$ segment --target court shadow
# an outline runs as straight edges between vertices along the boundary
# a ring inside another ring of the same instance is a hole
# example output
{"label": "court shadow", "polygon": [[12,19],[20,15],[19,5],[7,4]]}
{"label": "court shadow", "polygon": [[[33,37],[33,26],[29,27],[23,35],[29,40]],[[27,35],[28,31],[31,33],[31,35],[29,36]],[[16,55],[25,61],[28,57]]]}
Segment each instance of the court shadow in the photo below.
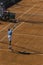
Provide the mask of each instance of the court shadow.
{"label": "court shadow", "polygon": [[[3,8],[4,6],[4,9],[8,9],[6,8],[10,7],[15,4],[21,1],[22,0],[0,0],[0,4]],[[2,6],[1,4],[2,2]]]}
{"label": "court shadow", "polygon": [[6,9],[14,5],[15,4],[19,3],[19,2],[23,0],[14,0],[16,1],[12,1],[11,0],[10,5],[8,5],[10,4],[6,5],[5,9]]}

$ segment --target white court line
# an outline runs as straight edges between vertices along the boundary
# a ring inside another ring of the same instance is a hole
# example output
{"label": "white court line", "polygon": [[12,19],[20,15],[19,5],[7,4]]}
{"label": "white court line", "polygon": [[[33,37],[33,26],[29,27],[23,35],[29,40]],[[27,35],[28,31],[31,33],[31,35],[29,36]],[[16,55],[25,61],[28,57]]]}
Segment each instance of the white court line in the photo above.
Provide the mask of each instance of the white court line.
{"label": "white court line", "polygon": [[[25,14],[29,12],[29,10],[30,12],[32,8],[33,9],[36,5],[37,4],[34,5],[29,9],[24,12],[25,13],[21,15],[16,19],[18,19],[24,15]],[[4,40],[6,37],[5,35],[0,41]],[[16,29],[16,28],[15,27],[15,29]]]}
{"label": "white court line", "polygon": [[37,12],[41,9],[39,8],[33,13],[34,15],[37,14]]}
{"label": "white court line", "polygon": [[25,23],[23,21],[21,24],[16,27],[13,31],[13,32],[23,24]]}
{"label": "white court line", "polygon": [[[1,32],[5,29],[13,23],[11,23],[6,26],[1,30],[0,31]],[[36,11],[35,12],[36,14],[39,9]],[[28,11],[26,12],[24,13],[26,14],[28,12],[30,12]],[[18,17],[18,18],[23,16],[24,14],[23,15]],[[33,7],[30,9],[31,10]]]}
{"label": "white court line", "polygon": [[16,18],[19,19],[20,18],[27,13],[33,9],[37,4],[34,5],[29,9],[24,12],[23,15],[22,15]]}
{"label": "white court line", "polygon": [[[13,30],[13,32],[23,24],[25,22],[23,22]],[[7,36],[6,34],[0,41],[4,40]]]}
{"label": "white court line", "polygon": [[14,33],[14,35],[23,36],[32,36],[30,37],[34,36],[39,37],[43,37],[42,35],[37,35],[27,34],[23,33],[25,34],[18,34]]}
{"label": "white court line", "polygon": [[11,23],[6,26],[1,30],[0,31],[1,32],[5,29],[13,23]]}

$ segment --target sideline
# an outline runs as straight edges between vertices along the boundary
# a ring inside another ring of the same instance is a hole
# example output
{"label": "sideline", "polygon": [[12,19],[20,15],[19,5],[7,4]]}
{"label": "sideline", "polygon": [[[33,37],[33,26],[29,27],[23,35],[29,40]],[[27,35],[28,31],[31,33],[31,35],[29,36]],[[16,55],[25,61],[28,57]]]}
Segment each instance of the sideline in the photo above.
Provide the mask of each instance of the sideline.
{"label": "sideline", "polygon": [[37,35],[31,34],[27,34],[23,33],[25,34],[20,34],[14,33],[14,35],[25,36],[29,36],[33,37],[31,36],[38,37],[43,37],[43,35],[39,35],[35,34]]}

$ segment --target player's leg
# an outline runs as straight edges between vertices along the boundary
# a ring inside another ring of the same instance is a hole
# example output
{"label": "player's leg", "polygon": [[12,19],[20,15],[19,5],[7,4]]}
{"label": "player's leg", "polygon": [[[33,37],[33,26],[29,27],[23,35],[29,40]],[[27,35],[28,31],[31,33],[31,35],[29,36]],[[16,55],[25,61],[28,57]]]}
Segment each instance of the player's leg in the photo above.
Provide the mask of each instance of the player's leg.
{"label": "player's leg", "polygon": [[11,41],[12,42],[11,36],[8,37],[9,43],[9,49],[12,49]]}

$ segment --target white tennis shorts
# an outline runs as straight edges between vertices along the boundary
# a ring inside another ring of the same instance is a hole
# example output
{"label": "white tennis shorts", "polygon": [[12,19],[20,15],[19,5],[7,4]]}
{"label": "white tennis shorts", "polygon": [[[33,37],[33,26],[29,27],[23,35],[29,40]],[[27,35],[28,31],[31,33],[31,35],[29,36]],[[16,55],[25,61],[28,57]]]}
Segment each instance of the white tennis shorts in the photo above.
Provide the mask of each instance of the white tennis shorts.
{"label": "white tennis shorts", "polygon": [[12,40],[12,36],[10,35],[8,35],[8,40],[11,41]]}

